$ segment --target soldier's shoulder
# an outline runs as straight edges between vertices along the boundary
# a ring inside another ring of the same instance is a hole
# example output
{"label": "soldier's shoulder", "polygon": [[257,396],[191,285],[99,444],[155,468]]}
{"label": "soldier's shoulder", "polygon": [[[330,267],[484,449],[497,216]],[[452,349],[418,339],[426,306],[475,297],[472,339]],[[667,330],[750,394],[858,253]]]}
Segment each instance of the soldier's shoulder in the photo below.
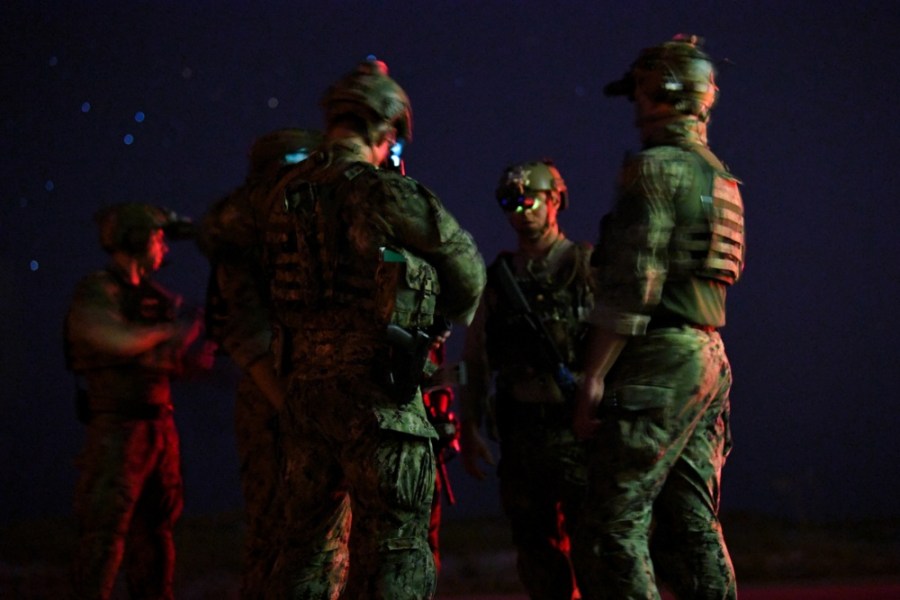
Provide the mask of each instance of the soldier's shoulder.
{"label": "soldier's shoulder", "polygon": [[674,145],[659,145],[643,149],[626,157],[626,164],[631,163],[635,165],[646,165],[663,164],[673,162],[678,162],[691,160],[691,151],[683,147]]}
{"label": "soldier's shoulder", "polygon": [[377,179],[387,192],[398,198],[408,198],[437,199],[437,195],[429,188],[414,178],[404,175],[396,171],[385,169],[372,169],[371,176]]}

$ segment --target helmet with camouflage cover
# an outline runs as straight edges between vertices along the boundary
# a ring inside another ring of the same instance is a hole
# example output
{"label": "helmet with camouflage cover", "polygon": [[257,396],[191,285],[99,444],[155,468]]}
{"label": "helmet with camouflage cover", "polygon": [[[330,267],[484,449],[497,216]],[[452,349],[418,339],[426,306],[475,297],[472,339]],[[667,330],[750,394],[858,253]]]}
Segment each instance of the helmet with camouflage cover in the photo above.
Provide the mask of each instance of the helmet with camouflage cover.
{"label": "helmet with camouflage cover", "polygon": [[272,131],[261,136],[254,141],[249,153],[249,178],[265,177],[284,165],[299,162],[308,156],[322,141],[322,133],[313,130],[294,128],[285,128]]}
{"label": "helmet with camouflage cover", "polygon": [[101,209],[94,215],[94,220],[98,224],[100,244],[106,252],[111,254],[117,251],[122,251],[131,255],[137,255],[146,251],[150,235],[154,230],[163,229],[168,237],[175,240],[192,238],[194,234],[194,228],[191,220],[179,216],[175,213],[164,208],[148,204],[129,202],[107,206]]}
{"label": "helmet with camouflage cover", "polygon": [[559,198],[559,210],[564,210],[568,205],[568,195],[566,185],[559,171],[551,159],[537,160],[509,166],[502,172],[496,191],[496,199],[503,205],[505,199],[515,198],[539,191],[556,192]]}
{"label": "helmet with camouflage cover", "polygon": [[701,49],[702,39],[695,35],[680,34],[658,46],[643,49],[637,59],[622,79],[605,85],[604,92],[607,96],[626,96],[633,101],[638,90],[655,102],[669,104],[677,114],[695,115],[702,121],[707,121],[718,96],[718,88],[715,82],[716,70],[713,60]]}
{"label": "helmet with camouflage cover", "polygon": [[387,125],[396,128],[398,137],[408,142],[412,140],[412,111],[410,102],[406,93],[388,74],[387,65],[382,61],[371,58],[357,65],[355,70],[345,76],[329,87],[321,101],[325,114],[326,125],[330,126],[340,118],[347,115],[353,115],[368,124],[370,139]]}

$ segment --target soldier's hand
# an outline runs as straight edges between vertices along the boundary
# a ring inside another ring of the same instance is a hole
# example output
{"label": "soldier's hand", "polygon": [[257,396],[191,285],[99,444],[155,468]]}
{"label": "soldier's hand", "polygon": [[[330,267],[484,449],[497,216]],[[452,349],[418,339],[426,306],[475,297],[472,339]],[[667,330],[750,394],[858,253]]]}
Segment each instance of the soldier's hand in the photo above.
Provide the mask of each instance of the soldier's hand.
{"label": "soldier's hand", "polygon": [[496,462],[491,452],[483,438],[480,434],[477,427],[471,424],[464,424],[461,430],[460,437],[460,448],[463,466],[467,473],[479,480],[486,480],[487,474],[481,467],[479,460],[482,460],[490,466],[495,466]]}
{"label": "soldier's hand", "polygon": [[578,389],[576,396],[576,403],[574,412],[573,427],[576,437],[582,440],[590,439],[595,436],[601,422],[597,416],[600,404],[602,400],[605,388],[605,382],[601,377],[586,379]]}

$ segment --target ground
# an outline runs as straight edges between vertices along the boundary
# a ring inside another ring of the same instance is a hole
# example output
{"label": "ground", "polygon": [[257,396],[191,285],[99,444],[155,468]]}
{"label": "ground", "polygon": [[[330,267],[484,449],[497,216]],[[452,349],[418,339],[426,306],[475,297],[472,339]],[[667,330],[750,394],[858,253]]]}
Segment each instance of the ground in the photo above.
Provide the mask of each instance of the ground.
{"label": "ground", "polygon": [[[779,583],[856,582],[900,580],[900,520],[834,523],[799,523],[753,515],[733,514],[722,517],[740,584],[760,586]],[[516,578],[509,531],[502,517],[446,521],[442,531],[443,569],[439,583],[438,598],[469,598],[494,594],[514,596],[522,592]],[[63,517],[8,525],[0,529],[0,598],[31,599],[58,598],[66,596],[67,571],[76,532],[71,518]],[[239,513],[184,517],[177,528],[178,564],[176,580],[177,597],[184,600],[236,600],[241,541],[243,528]],[[126,598],[120,588],[115,597]]]}

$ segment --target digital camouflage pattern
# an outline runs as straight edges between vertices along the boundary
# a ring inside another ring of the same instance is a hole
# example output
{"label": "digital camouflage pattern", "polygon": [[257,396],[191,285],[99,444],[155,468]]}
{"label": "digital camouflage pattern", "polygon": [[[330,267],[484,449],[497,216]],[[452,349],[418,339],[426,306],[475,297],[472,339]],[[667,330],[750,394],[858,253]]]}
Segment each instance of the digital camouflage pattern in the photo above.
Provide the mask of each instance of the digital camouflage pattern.
{"label": "digital camouflage pattern", "polygon": [[130,598],[172,599],[175,556],[173,529],[183,507],[183,486],[181,472],[178,434],[171,414],[155,419],[131,419],[108,413],[94,417],[88,427],[85,445],[76,462],[80,472],[76,486],[74,506],[80,534],[73,567],[73,598],[84,599],[110,598],[119,568],[123,564]]}
{"label": "digital camouflage pattern", "polygon": [[721,471],[731,444],[729,421],[731,373],[720,335],[685,327],[654,330],[629,342],[612,371],[601,409],[601,426],[589,449],[590,491],[580,526],[575,535],[573,556],[584,599],[659,598],[658,581],[664,581],[680,599],[736,599],[735,577],[718,518]]}
{"label": "digital camouflage pattern", "polygon": [[321,134],[310,130],[287,128],[272,131],[256,139],[249,154],[249,171],[244,183],[209,209],[202,222],[200,246],[210,262],[211,272],[207,292],[207,335],[216,342],[245,374],[237,386],[234,414],[235,437],[239,460],[246,526],[241,573],[241,598],[261,598],[267,580],[275,571],[283,520],[283,509],[280,503],[281,454],[277,413],[270,401],[246,372],[258,361],[271,361],[272,329],[267,277],[262,262],[263,233],[261,227],[270,211],[271,193],[289,167],[288,162],[303,159],[321,140]]}
{"label": "digital camouflage pattern", "polygon": [[[394,600],[430,598],[434,593],[435,569],[427,537],[435,477],[431,440],[438,437],[427,419],[420,393],[398,399],[389,382],[391,349],[385,334],[386,323],[378,303],[381,248],[403,249],[427,262],[436,272],[439,288],[428,289],[426,277],[400,282],[425,293],[437,293],[435,310],[452,321],[468,323],[485,283],[485,267],[473,241],[433,194],[414,180],[363,162],[363,149],[345,140],[328,143],[297,168],[282,202],[274,202],[266,231],[266,264],[273,274],[271,290],[275,318],[286,334],[279,344],[284,366],[292,382],[282,421],[285,447],[286,540],[281,577],[273,579],[276,596],[303,599],[339,597],[349,577],[356,597]],[[351,518],[354,542],[352,561],[348,547]]]}
{"label": "digital camouflage pattern", "polygon": [[132,598],[171,598],[175,558],[172,530],[184,504],[178,436],[172,414],[169,375],[179,369],[183,352],[180,345],[166,343],[136,356],[119,356],[96,349],[89,341],[91,330],[111,322],[139,327],[175,320],[174,297],[151,281],[133,287],[113,268],[86,276],[77,286],[66,322],[66,347],[70,366],[86,383],[88,416],[85,445],[76,462],[79,472],[74,502],[79,529],[79,541],[73,565],[73,598],[109,598],[120,566],[124,562],[127,584]]}
{"label": "digital camouflage pattern", "polygon": [[[594,260],[597,269],[598,295],[591,321],[602,329],[631,337],[606,379],[600,427],[589,449],[590,486],[581,527],[573,542],[573,557],[585,599],[659,598],[657,580],[664,580],[680,598],[735,598],[735,577],[718,519],[720,473],[731,445],[728,425],[731,372],[717,328],[725,323],[725,296],[728,285],[738,277],[742,263],[743,213],[725,225],[726,237],[741,243],[721,273],[710,273],[708,260],[723,213],[713,200],[717,178],[735,183],[706,146],[705,125],[697,117],[684,116],[646,123],[641,133],[645,149],[627,160],[620,175],[618,200],[612,212],[604,218]],[[701,242],[694,259],[679,263],[677,259],[685,256],[681,233],[692,230]],[[731,208],[742,206],[735,186],[730,190]]]}
{"label": "digital camouflage pattern", "polygon": [[[577,594],[570,559],[569,532],[578,529],[579,507],[587,488],[587,471],[584,443],[576,439],[571,426],[572,408],[564,399],[551,374],[553,365],[547,363],[522,318],[511,310],[491,267],[480,312],[467,332],[465,359],[470,372],[494,371],[496,390],[493,413],[500,444],[500,460],[498,471],[502,507],[509,520],[516,549],[518,576],[532,598],[570,600]],[[584,321],[594,302],[589,265],[591,246],[561,238],[542,260],[528,260],[524,255],[503,253],[496,259],[511,261],[519,287],[555,342],[568,367],[577,373],[580,356],[580,343],[585,331]],[[487,394],[487,389],[477,392],[470,377],[470,384],[462,390],[467,403]]]}

